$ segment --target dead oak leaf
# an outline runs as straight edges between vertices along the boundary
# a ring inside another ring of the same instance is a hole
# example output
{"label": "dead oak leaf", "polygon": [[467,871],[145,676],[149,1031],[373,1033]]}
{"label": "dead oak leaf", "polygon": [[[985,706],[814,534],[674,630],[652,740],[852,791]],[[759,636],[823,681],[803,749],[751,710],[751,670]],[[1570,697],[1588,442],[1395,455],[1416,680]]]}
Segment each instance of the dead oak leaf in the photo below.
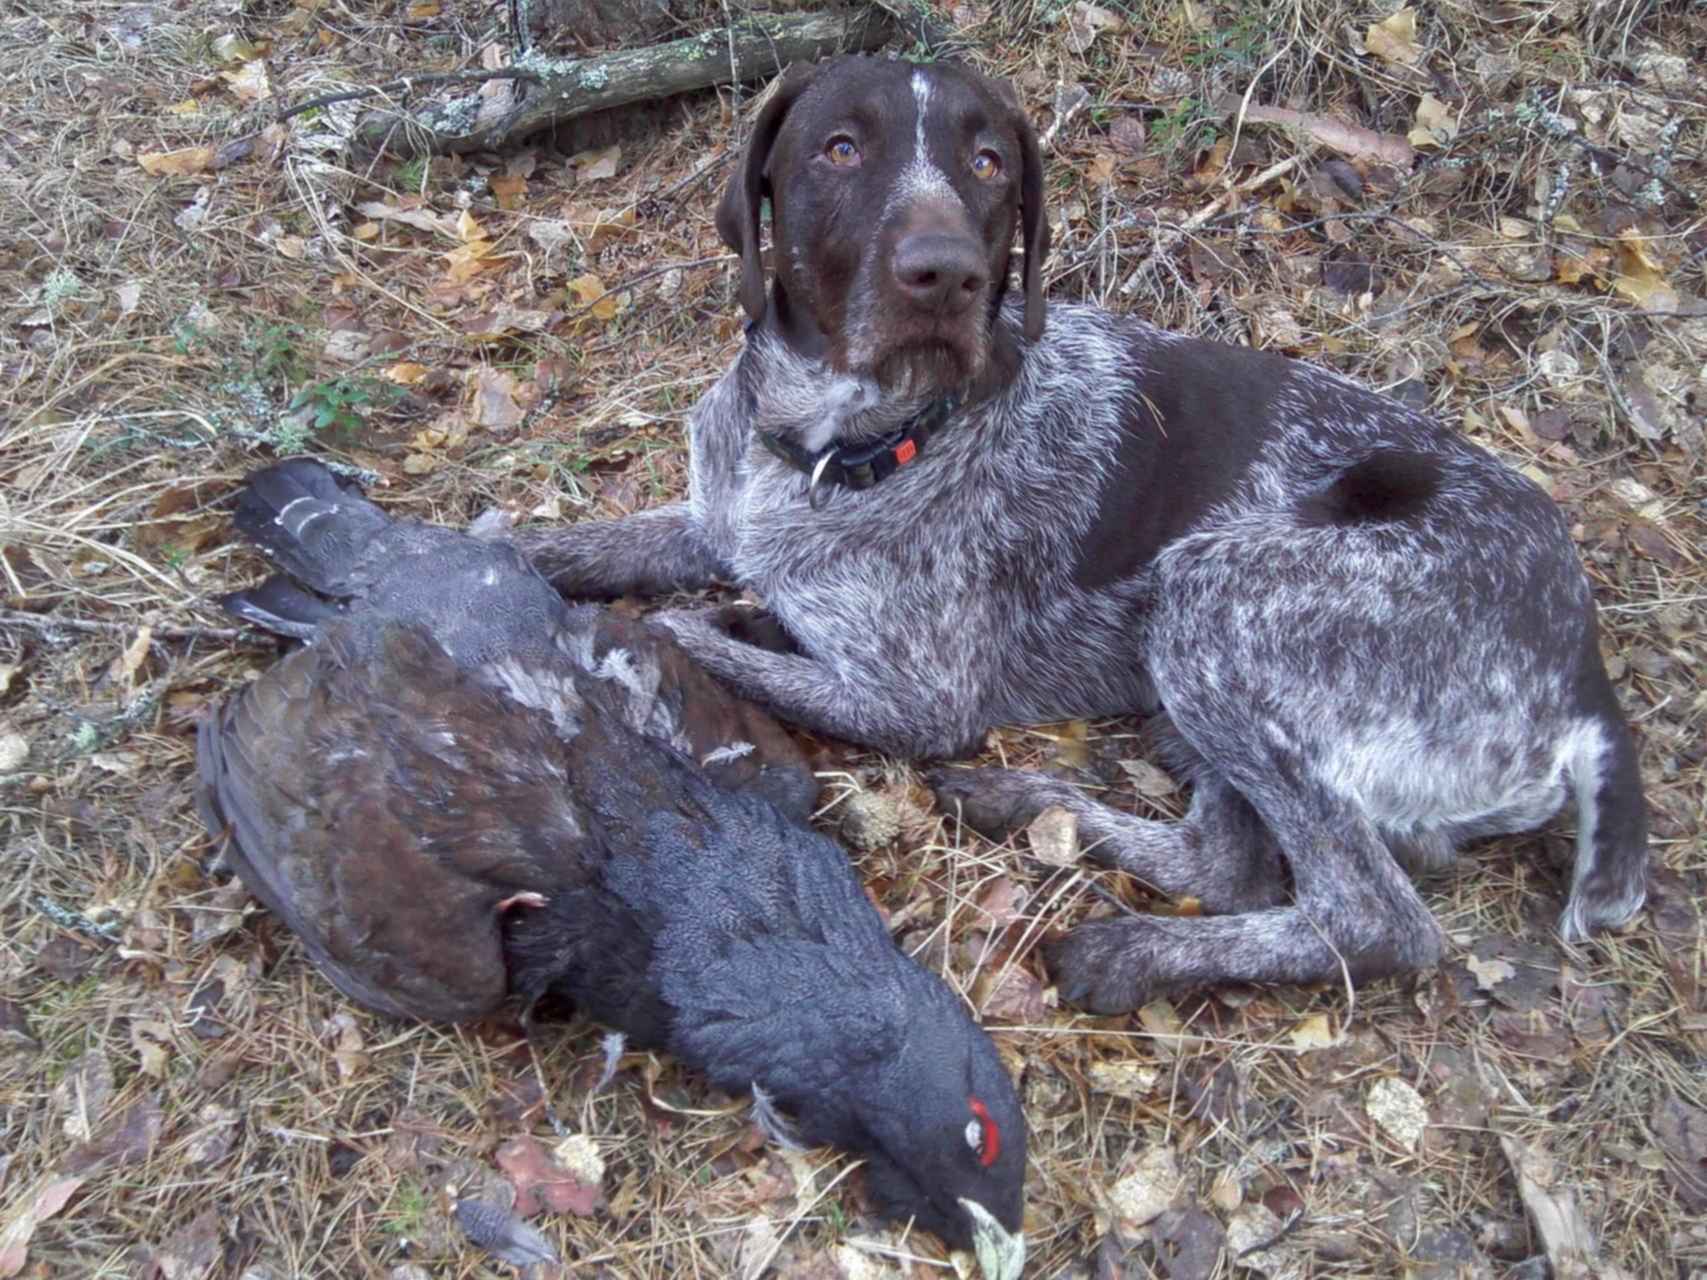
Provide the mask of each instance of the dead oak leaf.
{"label": "dead oak leaf", "polygon": [[59,1176],[43,1179],[0,1230],[0,1278],[18,1275],[26,1265],[28,1245],[38,1225],[61,1211],[75,1193],[88,1179],[83,1176]]}
{"label": "dead oak leaf", "polygon": [[1707,1212],[1707,1111],[1688,1105],[1674,1095],[1664,1099],[1657,1105],[1650,1124],[1665,1154],[1667,1175],[1680,1202],[1690,1213]]}
{"label": "dead oak leaf", "polygon": [[1417,147],[1445,147],[1453,140],[1458,130],[1458,116],[1451,108],[1431,94],[1425,93],[1418,105],[1414,125],[1407,135],[1409,143]]}
{"label": "dead oak leaf", "polygon": [[1613,290],[1638,307],[1649,310],[1672,311],[1679,307],[1678,293],[1665,279],[1663,265],[1655,255],[1650,242],[1630,227],[1620,234],[1618,242],[1618,273],[1612,280]]}
{"label": "dead oak leaf", "polygon": [[161,153],[146,153],[138,156],[138,163],[145,172],[152,176],[190,176],[209,171],[213,166],[217,155],[213,146],[197,146]]}
{"label": "dead oak leaf", "polygon": [[164,1123],[164,1113],[157,1093],[151,1091],[120,1112],[110,1124],[103,1126],[98,1136],[74,1149],[62,1160],[62,1167],[68,1174],[84,1174],[97,1168],[125,1166],[142,1163],[152,1152],[159,1139]]}
{"label": "dead oak leaf", "polygon": [[1027,826],[1027,838],[1034,856],[1041,862],[1054,867],[1071,867],[1078,863],[1077,818],[1071,811],[1059,806],[1048,806]]}
{"label": "dead oak leaf", "polygon": [[471,418],[474,425],[499,434],[509,433],[519,427],[525,417],[525,412],[517,400],[518,382],[509,372],[498,369],[479,369],[472,378],[473,400]]}
{"label": "dead oak leaf", "polygon": [[538,1141],[529,1136],[523,1135],[510,1140],[498,1149],[495,1159],[516,1190],[515,1212],[523,1217],[533,1217],[548,1208],[555,1212],[589,1216],[603,1204],[603,1197],[598,1185],[588,1183],[557,1162]]}
{"label": "dead oak leaf", "polygon": [[1404,65],[1414,65],[1421,61],[1423,54],[1416,42],[1417,30],[1416,10],[1402,8],[1385,19],[1368,27],[1364,39],[1364,50],[1389,62]]}
{"label": "dead oak leaf", "polygon": [[1030,1025],[1038,1023],[1046,1016],[1047,1004],[1041,982],[1026,970],[1017,965],[1009,965],[992,972],[986,972],[973,987],[973,1002],[983,1018]]}
{"label": "dead oak leaf", "polygon": [[1516,970],[1509,962],[1498,958],[1492,958],[1485,960],[1472,956],[1464,963],[1475,978],[1478,988],[1491,992],[1500,982],[1515,976]]}

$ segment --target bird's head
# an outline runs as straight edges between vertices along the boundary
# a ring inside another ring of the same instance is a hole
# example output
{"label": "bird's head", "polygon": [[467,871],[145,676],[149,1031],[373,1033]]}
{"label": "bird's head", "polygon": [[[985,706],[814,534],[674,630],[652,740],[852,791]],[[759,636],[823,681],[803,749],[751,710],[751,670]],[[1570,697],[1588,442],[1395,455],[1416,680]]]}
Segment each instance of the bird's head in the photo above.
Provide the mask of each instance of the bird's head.
{"label": "bird's head", "polygon": [[875,1208],[886,1218],[913,1222],[956,1248],[974,1251],[985,1280],[1018,1280],[1026,1256],[1022,1227],[1027,1130],[1018,1095],[991,1041],[944,984],[920,971],[941,993],[930,1002],[931,1017],[914,1019],[901,1053],[883,1066],[881,1097],[872,1099],[861,1118],[873,1141],[867,1152],[866,1186]]}

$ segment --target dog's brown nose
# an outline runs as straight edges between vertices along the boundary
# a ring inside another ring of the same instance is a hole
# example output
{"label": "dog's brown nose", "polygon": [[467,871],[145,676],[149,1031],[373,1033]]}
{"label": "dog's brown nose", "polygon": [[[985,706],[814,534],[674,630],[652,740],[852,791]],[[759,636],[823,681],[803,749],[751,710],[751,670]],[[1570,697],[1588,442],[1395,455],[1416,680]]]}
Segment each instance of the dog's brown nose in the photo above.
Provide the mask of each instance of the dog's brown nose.
{"label": "dog's brown nose", "polygon": [[895,247],[891,265],[893,277],[902,294],[920,308],[953,312],[962,310],[981,294],[988,281],[988,271],[979,245],[967,237],[943,233],[923,232],[905,236]]}

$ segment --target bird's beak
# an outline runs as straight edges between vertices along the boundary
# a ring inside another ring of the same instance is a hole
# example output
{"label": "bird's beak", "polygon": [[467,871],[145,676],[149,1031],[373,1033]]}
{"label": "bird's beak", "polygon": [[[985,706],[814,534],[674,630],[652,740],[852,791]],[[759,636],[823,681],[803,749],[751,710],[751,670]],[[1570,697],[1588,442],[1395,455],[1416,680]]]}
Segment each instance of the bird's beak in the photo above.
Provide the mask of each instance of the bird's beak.
{"label": "bird's beak", "polygon": [[984,1280],[1019,1280],[1027,1253],[1023,1234],[1011,1234],[978,1202],[962,1197],[959,1202],[972,1219],[975,1257]]}

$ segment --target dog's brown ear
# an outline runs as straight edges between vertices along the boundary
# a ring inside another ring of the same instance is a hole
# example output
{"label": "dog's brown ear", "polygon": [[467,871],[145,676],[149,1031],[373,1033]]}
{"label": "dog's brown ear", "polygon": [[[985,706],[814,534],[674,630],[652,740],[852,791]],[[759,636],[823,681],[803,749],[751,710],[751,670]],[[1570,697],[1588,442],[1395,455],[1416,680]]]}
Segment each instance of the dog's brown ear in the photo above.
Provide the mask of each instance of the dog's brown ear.
{"label": "dog's brown ear", "polygon": [[1025,255],[1023,282],[1025,299],[1024,334],[1028,341],[1036,341],[1042,334],[1046,316],[1046,303],[1042,280],[1042,268],[1049,249],[1050,231],[1045,208],[1042,161],[1036,133],[1011,82],[1004,80],[990,80],[1011,115],[1012,123],[1019,138],[1022,154],[1021,193],[1021,220]]}
{"label": "dog's brown ear", "polygon": [[766,284],[760,256],[760,216],[770,153],[787,111],[812,78],[816,68],[810,64],[794,64],[785,70],[759,114],[718,206],[714,222],[724,244],[741,256],[740,303],[753,321],[761,319],[766,305]]}
{"label": "dog's brown ear", "polygon": [[1042,161],[1035,130],[1022,108],[1016,116],[1023,160],[1021,187],[1022,230],[1025,248],[1023,279],[1025,299],[1024,333],[1027,340],[1035,342],[1043,332],[1046,315],[1042,270],[1049,249],[1050,229],[1045,206]]}

